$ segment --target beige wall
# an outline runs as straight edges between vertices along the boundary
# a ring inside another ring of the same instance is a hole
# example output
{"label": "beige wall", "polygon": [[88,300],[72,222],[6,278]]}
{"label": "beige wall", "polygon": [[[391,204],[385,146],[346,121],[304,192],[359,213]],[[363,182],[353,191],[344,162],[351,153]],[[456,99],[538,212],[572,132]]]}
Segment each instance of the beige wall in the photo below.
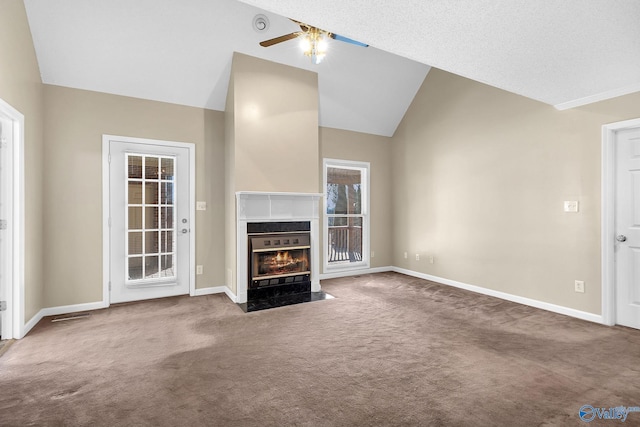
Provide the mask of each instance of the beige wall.
{"label": "beige wall", "polygon": [[[391,182],[391,153],[393,146],[391,138],[349,131],[320,127],[319,132],[321,157],[335,159],[366,162],[370,162],[370,220],[371,250],[376,254],[371,260],[371,268],[393,266],[392,237],[392,207],[389,202],[392,189]],[[320,164],[319,179],[321,183],[323,175],[322,164]],[[321,256],[325,255],[323,250]],[[321,265],[325,261],[321,260]]]}
{"label": "beige wall", "polygon": [[319,187],[318,174],[319,155],[318,138],[318,85],[316,73],[236,53],[233,59],[232,72],[234,76],[234,103],[235,187],[236,191],[317,192]]}
{"label": "beige wall", "polygon": [[[394,264],[399,267],[593,313],[601,312],[600,261],[600,199],[601,125],[640,116],[640,94],[631,95],[581,108],[565,111],[432,68],[393,138],[393,154]],[[563,213],[564,200],[580,200],[580,212],[576,214]],[[585,280],[585,294],[574,293],[574,280]],[[434,265],[427,262],[430,255],[435,257]],[[420,253],[421,261],[415,261],[415,253]],[[403,251],[409,252],[409,259],[404,259]]]}
{"label": "beige wall", "polygon": [[42,260],[43,254],[43,206],[42,202],[43,192],[43,132],[42,128],[43,112],[43,87],[24,6],[22,0],[1,0],[0,8],[0,98],[22,113],[25,118],[25,146],[25,243],[25,321],[31,319],[43,306],[43,294],[44,290]]}
{"label": "beige wall", "polygon": [[45,157],[45,253],[44,264],[47,275],[45,306],[55,306],[102,301],[102,135],[106,134],[194,143],[196,147],[196,199],[209,203],[207,211],[196,211],[196,263],[204,266],[204,274],[196,277],[196,287],[222,286],[224,282],[224,207],[222,203],[224,192],[224,113],[183,106],[47,85],[45,89],[45,125],[47,140],[44,151]]}
{"label": "beige wall", "polygon": [[291,192],[317,193],[319,188],[318,172],[320,168],[318,130],[318,74],[234,52],[232,65],[231,78],[226,107],[226,164],[227,240],[226,267],[231,273],[227,283],[232,292],[236,293],[236,233],[235,191]]}
{"label": "beige wall", "polygon": [[237,293],[235,269],[236,270],[236,201],[235,190],[236,186],[235,173],[235,107],[234,94],[235,96],[234,72],[232,71],[229,84],[225,108],[225,200],[225,270],[226,274],[225,279],[225,285],[235,294]]}

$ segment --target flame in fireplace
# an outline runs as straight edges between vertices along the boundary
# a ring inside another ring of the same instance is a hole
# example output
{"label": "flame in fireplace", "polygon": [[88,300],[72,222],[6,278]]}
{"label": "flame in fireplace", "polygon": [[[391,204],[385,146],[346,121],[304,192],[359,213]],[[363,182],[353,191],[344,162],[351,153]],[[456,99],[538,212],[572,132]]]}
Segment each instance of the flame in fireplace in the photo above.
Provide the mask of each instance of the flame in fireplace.
{"label": "flame in fireplace", "polygon": [[276,250],[265,253],[256,253],[254,257],[254,262],[253,277],[256,278],[261,276],[287,274],[302,272],[309,270],[308,261],[308,250],[293,249],[295,250]]}
{"label": "flame in fireplace", "polygon": [[296,262],[293,258],[289,253],[288,251],[279,251],[273,259],[274,263],[280,265],[284,265]]}

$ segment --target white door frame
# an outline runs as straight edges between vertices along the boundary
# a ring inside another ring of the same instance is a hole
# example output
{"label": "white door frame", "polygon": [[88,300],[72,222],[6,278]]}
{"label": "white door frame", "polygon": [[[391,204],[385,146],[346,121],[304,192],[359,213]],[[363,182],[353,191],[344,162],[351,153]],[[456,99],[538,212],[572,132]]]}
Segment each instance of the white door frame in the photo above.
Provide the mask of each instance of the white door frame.
{"label": "white door frame", "polygon": [[2,336],[7,339],[21,339],[25,333],[24,309],[25,305],[24,275],[24,115],[0,98],[0,111],[13,121],[13,145],[7,148],[7,154],[10,158],[6,185],[3,183],[8,198],[11,202],[11,208],[7,212],[7,232],[9,247],[13,249],[2,255],[8,257],[6,265],[8,266],[7,277],[7,308],[6,325],[3,325],[4,332]]}
{"label": "white door frame", "polygon": [[617,131],[640,127],[640,118],[608,124],[602,126],[602,210],[601,215],[602,219],[601,234],[602,294],[602,322],[607,325],[616,325],[616,306],[615,293],[616,289],[615,276],[615,204],[616,182],[615,178],[616,168],[615,145]]}
{"label": "white door frame", "polygon": [[110,135],[103,134],[103,151],[102,155],[103,165],[103,200],[103,302],[107,308],[110,304],[110,293],[109,289],[110,277],[110,255],[111,251],[110,240],[110,220],[109,216],[110,206],[110,195],[109,162],[110,142],[112,141],[184,148],[188,149],[189,157],[189,169],[190,167],[189,184],[190,201],[189,210],[189,222],[191,231],[189,234],[189,250],[190,254],[189,279],[189,292],[190,296],[195,296],[195,240],[196,232],[195,209],[195,181],[196,177],[195,168],[195,144],[191,143],[180,142]]}

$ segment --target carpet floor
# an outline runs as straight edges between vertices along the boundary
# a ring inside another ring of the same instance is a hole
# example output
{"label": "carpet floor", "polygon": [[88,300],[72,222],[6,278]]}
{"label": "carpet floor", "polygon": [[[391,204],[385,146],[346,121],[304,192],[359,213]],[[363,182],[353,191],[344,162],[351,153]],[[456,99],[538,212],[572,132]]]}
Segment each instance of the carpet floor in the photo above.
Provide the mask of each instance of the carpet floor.
{"label": "carpet floor", "polygon": [[[584,425],[577,413],[584,404],[596,407],[640,406],[640,331],[619,327],[607,327],[394,273],[385,273],[322,281],[322,287],[337,298],[246,314],[223,295],[172,298],[120,305],[93,312],[89,318],[53,323],[46,317],[25,338],[14,343],[0,359],[0,425],[135,426],[512,426]],[[640,425],[640,413],[630,413],[625,425]],[[620,423],[595,419],[589,426]]]}

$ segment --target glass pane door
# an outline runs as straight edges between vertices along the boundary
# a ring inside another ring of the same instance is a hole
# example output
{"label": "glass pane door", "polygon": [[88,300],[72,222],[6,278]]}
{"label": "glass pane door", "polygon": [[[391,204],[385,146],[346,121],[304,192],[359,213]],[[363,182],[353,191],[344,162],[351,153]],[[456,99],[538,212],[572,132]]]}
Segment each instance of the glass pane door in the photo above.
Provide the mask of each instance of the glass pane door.
{"label": "glass pane door", "polygon": [[127,274],[126,281],[135,281],[172,278],[176,277],[175,255],[176,239],[175,198],[174,183],[176,163],[175,157],[138,154],[126,154],[127,167],[126,194],[127,205],[125,222],[127,226],[126,270]]}

